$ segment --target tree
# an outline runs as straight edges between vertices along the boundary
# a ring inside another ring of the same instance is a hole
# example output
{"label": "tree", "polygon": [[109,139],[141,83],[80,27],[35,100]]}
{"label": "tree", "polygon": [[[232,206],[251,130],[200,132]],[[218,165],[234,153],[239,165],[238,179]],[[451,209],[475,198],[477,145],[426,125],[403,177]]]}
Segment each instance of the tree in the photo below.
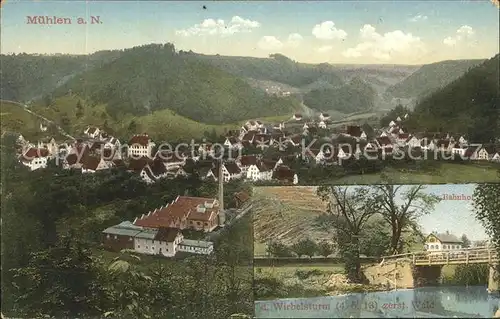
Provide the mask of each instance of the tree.
{"label": "tree", "polygon": [[389,228],[387,224],[383,219],[378,216],[374,216],[366,225],[361,235],[360,240],[360,254],[362,254],[371,257],[379,257],[387,254],[387,252],[390,246],[391,237]]}
{"label": "tree", "polygon": [[137,122],[136,124],[135,120],[133,120],[129,123],[128,128],[128,133],[136,133],[137,131],[137,127],[138,129]]}
{"label": "tree", "polygon": [[461,241],[462,241],[464,249],[465,248],[469,248],[471,246],[471,242],[466,235],[467,234],[463,234],[461,237]]}
{"label": "tree", "polygon": [[76,116],[77,118],[81,118],[83,115],[83,108],[82,104],[80,100],[78,100],[76,106]]}
{"label": "tree", "polygon": [[292,246],[291,248],[294,253],[296,253],[299,258],[304,255],[310,257],[314,256],[318,249],[316,242],[308,238],[301,240],[293,245]]}
{"label": "tree", "polygon": [[396,121],[397,117],[400,117],[402,120],[406,114],[410,114],[409,115],[411,119],[410,111],[409,109],[401,104],[398,104],[394,109],[390,110],[387,114],[382,117],[380,121],[380,125],[383,127],[387,127],[391,121]]}
{"label": "tree", "polygon": [[474,191],[474,203],[476,213],[476,217],[485,226],[487,234],[491,237],[493,243],[498,251],[500,252],[500,214],[498,213],[500,210],[500,184],[479,184]]}
{"label": "tree", "polygon": [[16,284],[19,290],[19,294],[16,303],[20,309],[24,309],[26,316],[38,316],[49,315],[59,317],[77,317],[84,313],[97,316],[101,314],[100,310],[104,299],[104,291],[94,284],[99,278],[98,266],[92,258],[90,250],[83,244],[73,239],[69,236],[63,236],[56,246],[43,251],[34,253],[27,267],[18,268],[13,270]]}
{"label": "tree", "polygon": [[330,243],[326,241],[323,241],[318,244],[318,251],[319,255],[324,257],[326,258],[332,254],[333,254],[334,250],[334,246]]}
{"label": "tree", "polygon": [[293,256],[292,252],[290,248],[284,244],[278,241],[271,241],[268,245],[266,249],[266,252],[270,255],[276,257],[291,257]]}
{"label": "tree", "polygon": [[370,189],[365,187],[357,187],[319,186],[317,192],[318,196],[327,204],[327,219],[324,219],[322,224],[326,228],[333,231],[336,241],[339,246],[340,252],[344,257],[347,276],[353,282],[361,282],[360,251],[360,239],[363,230],[367,222],[376,212],[370,194]]}
{"label": "tree", "polygon": [[384,219],[391,227],[391,235],[390,252],[393,254],[401,253],[403,248],[401,240],[403,232],[412,229],[417,231],[417,225],[416,220],[421,216],[428,213],[433,209],[434,205],[440,201],[440,198],[434,195],[424,193],[425,187],[422,185],[412,186],[406,191],[402,190],[403,185],[396,186],[394,185],[386,184],[382,185],[372,186],[375,193],[373,205],[380,213]]}

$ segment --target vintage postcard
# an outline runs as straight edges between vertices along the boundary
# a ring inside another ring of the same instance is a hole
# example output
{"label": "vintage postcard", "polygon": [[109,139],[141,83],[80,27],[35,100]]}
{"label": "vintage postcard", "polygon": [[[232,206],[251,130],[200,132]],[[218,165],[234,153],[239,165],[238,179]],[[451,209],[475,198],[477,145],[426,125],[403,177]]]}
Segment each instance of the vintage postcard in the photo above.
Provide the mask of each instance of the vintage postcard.
{"label": "vintage postcard", "polygon": [[498,217],[500,186],[495,184],[394,185],[385,184],[366,186],[270,187],[255,187],[254,194],[253,216],[254,220],[254,275],[255,317],[261,318],[490,318],[498,311],[500,299],[499,292],[500,282],[498,245],[500,241]]}
{"label": "vintage postcard", "polygon": [[[1,134],[2,318],[227,318],[324,316],[364,316],[366,309],[326,300],[345,293],[381,316],[424,315],[489,316],[494,310],[498,256],[498,195],[500,182],[499,41],[498,1],[398,2],[378,1],[255,1],[59,1],[1,0],[1,41],[0,104]],[[414,198],[427,206],[426,215],[412,205],[394,219],[383,214],[388,204],[384,185],[406,185],[403,189],[425,185]],[[338,206],[331,206],[334,187],[345,189],[350,185],[364,185],[357,194],[345,220],[331,225],[331,216],[338,216]],[[457,307],[445,304],[425,313],[425,301],[410,309],[428,290],[433,294],[446,293]],[[324,307],[317,312],[299,310],[296,303],[265,303],[271,299],[320,297],[308,307]],[[442,183],[458,183],[461,191],[454,192]],[[344,237],[335,232],[341,226],[352,227]],[[461,240],[453,244],[440,237],[443,233]],[[467,305],[483,310],[471,313],[464,310]],[[473,294],[471,304],[457,300]],[[390,301],[404,287],[408,293]],[[415,280],[430,277],[430,285]],[[447,287],[455,284],[461,288],[454,292]]]}

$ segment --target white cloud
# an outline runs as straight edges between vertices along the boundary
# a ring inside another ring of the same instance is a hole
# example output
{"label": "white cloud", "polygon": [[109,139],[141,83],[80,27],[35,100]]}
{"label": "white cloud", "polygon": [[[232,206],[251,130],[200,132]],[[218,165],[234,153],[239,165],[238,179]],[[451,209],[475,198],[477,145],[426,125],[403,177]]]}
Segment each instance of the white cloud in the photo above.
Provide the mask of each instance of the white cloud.
{"label": "white cloud", "polygon": [[456,34],[453,36],[446,37],[443,41],[444,44],[449,46],[453,46],[457,44],[458,42],[466,40],[472,37],[475,33],[475,32],[472,27],[468,26],[469,25],[464,25],[457,29]]}
{"label": "white cloud", "polygon": [[322,46],[316,49],[316,51],[320,53],[325,53],[331,51],[333,48],[333,46]]}
{"label": "white cloud", "polygon": [[401,30],[397,30],[381,34],[377,32],[373,26],[366,24],[360,30],[360,37],[362,41],[357,45],[342,52],[342,56],[350,58],[356,58],[370,56],[378,60],[387,61],[391,60],[394,55],[398,55],[421,54],[425,52],[425,45],[419,37],[414,36],[410,33],[405,33]]}
{"label": "white cloud", "polygon": [[282,48],[283,44],[280,40],[273,36],[263,36],[258,42],[257,44],[260,49],[268,51],[278,50]]}
{"label": "white cloud", "polygon": [[176,35],[185,36],[219,35],[223,35],[226,36],[236,34],[234,33],[250,32],[254,29],[260,27],[260,23],[256,21],[251,20],[242,18],[238,16],[233,16],[231,21],[227,23],[223,20],[219,19],[218,20],[212,19],[205,19],[201,24],[196,24],[188,29],[180,30],[176,30]]}
{"label": "white cloud", "polygon": [[427,16],[423,15],[419,15],[421,14],[417,15],[411,18],[410,21],[413,22],[425,21],[429,18]]}
{"label": "white cloud", "polygon": [[347,37],[347,33],[343,30],[342,29],[338,29],[335,27],[335,23],[332,21],[326,21],[319,24],[315,25],[313,29],[312,28],[312,33],[316,38],[324,40],[340,39],[344,39]]}
{"label": "white cloud", "polygon": [[293,33],[289,35],[287,40],[287,44],[292,47],[298,47],[302,41],[303,39],[303,38],[300,34],[296,33]]}

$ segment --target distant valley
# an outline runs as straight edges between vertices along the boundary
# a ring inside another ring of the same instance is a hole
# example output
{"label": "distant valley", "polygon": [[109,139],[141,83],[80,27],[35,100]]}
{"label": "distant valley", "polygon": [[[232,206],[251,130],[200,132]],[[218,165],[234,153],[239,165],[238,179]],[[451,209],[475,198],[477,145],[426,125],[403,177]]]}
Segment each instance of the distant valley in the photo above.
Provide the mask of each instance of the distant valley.
{"label": "distant valley", "polygon": [[49,56],[21,54],[15,55],[2,55],[2,78],[1,98],[31,104],[40,110],[40,114],[54,114],[59,117],[75,111],[76,101],[81,100],[84,106],[90,108],[86,122],[94,120],[101,126],[103,121],[121,123],[126,132],[128,126],[145,128],[161,127],[172,121],[199,123],[211,131],[222,125],[233,125],[245,120],[270,117],[285,119],[298,112],[308,117],[320,112],[329,112],[334,120],[340,120],[354,114],[366,113],[382,115],[400,103],[412,110],[419,100],[455,81],[472,68],[480,64],[485,60],[468,60],[446,61],[421,66],[407,65],[359,65],[309,64],[296,62],[280,54],[273,54],[266,58],[242,57],[198,54],[190,51],[177,51],[172,44],[151,44],[124,50],[103,51],[86,56],[54,55]]}

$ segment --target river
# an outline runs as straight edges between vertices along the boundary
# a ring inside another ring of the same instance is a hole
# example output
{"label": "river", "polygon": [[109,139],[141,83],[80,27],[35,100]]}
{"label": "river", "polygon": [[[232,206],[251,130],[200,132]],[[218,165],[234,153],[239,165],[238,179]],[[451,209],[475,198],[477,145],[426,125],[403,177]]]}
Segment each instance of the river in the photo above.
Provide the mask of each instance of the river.
{"label": "river", "polygon": [[255,301],[255,318],[262,318],[491,318],[500,305],[500,300],[498,296],[489,295],[485,286],[462,287],[430,287],[382,292],[375,292],[335,296],[308,298],[284,299],[268,301]]}

